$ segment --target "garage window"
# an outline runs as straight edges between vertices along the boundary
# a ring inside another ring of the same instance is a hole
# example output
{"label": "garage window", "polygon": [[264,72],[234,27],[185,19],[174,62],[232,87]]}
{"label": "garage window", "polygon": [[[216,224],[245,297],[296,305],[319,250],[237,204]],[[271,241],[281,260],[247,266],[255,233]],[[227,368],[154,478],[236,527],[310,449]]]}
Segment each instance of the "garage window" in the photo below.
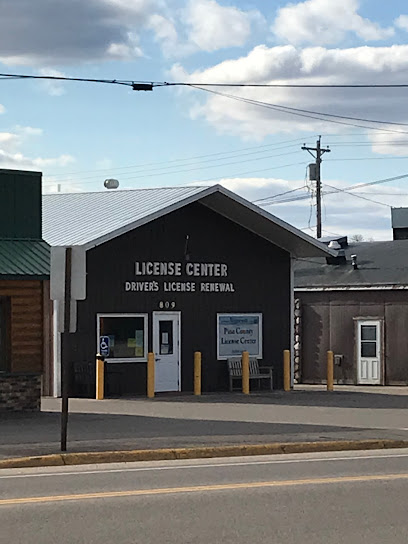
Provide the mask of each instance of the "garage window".
{"label": "garage window", "polygon": [[147,360],[147,314],[98,314],[97,327],[98,325],[98,343],[97,348],[102,354],[101,345],[105,351],[106,359],[110,362],[139,362]]}

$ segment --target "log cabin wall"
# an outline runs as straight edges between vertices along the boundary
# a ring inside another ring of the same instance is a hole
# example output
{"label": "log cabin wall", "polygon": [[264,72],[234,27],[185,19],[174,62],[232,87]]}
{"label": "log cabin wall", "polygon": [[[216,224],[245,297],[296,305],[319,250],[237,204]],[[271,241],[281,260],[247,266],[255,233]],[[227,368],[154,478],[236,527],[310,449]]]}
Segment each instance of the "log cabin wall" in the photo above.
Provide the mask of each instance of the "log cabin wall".
{"label": "log cabin wall", "polygon": [[41,382],[41,375],[44,364],[44,352],[43,329],[44,313],[43,309],[44,293],[43,281],[39,280],[0,280],[0,300],[6,301],[8,328],[7,346],[5,346],[8,351],[8,371],[0,373],[0,410],[38,410],[40,406]]}
{"label": "log cabin wall", "polygon": [[10,298],[10,350],[11,372],[37,372],[41,373],[43,368],[43,288],[41,280],[0,280],[0,296]]}

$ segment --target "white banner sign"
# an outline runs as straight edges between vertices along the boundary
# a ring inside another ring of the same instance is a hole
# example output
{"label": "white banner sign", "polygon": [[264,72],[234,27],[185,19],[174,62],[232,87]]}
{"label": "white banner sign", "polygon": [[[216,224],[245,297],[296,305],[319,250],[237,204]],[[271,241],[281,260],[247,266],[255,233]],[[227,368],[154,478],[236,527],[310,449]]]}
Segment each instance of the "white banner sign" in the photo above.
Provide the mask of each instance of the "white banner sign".
{"label": "white banner sign", "polygon": [[243,351],[248,351],[250,356],[258,358],[262,358],[262,314],[217,314],[217,337],[218,341],[217,348],[217,359],[226,359],[230,357],[237,357],[241,356]]}

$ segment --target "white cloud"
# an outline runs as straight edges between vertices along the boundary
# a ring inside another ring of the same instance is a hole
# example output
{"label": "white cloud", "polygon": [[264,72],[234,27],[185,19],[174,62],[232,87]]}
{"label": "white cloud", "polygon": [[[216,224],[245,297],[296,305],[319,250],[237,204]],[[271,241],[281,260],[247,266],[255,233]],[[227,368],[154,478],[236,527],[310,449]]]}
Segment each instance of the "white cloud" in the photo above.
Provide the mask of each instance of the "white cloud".
{"label": "white cloud", "polygon": [[[179,64],[174,65],[170,73],[171,79],[181,81],[235,83],[330,84],[365,83],[406,83],[406,75],[408,68],[408,45],[384,47],[361,47],[346,49],[327,49],[320,47],[298,49],[291,45],[272,47],[258,45],[244,57],[225,61],[205,69],[189,72]],[[408,112],[406,108],[406,89],[385,89],[367,90],[324,88],[313,89],[263,88],[228,89],[222,88],[221,92],[278,105],[340,115],[397,122],[408,122]],[[190,116],[204,119],[219,131],[238,134],[245,138],[261,139],[270,134],[300,131],[311,132],[332,132],[351,128],[340,124],[335,124],[252,105],[222,97],[195,92],[182,95],[184,101],[188,100],[190,95],[195,98],[190,107]],[[397,132],[399,127],[393,127]]]}
{"label": "white cloud", "polygon": [[[65,94],[65,89],[62,81],[56,80],[41,80],[39,84],[50,96],[60,96]],[[38,73],[41,77],[42,76],[65,77],[67,75],[62,72],[54,69],[48,68],[41,68]]]}
{"label": "white cloud", "polygon": [[172,46],[176,45],[178,40],[178,34],[174,22],[167,18],[162,15],[156,13],[152,15],[149,19],[148,24],[149,28],[154,30],[157,41],[161,41]]}
{"label": "white cloud", "polygon": [[0,149],[4,152],[14,151],[23,144],[26,139],[33,136],[37,136],[42,134],[42,130],[38,128],[35,128],[27,126],[20,126],[18,125],[14,127],[13,131],[5,132],[0,132]]}
{"label": "white cloud", "polygon": [[42,135],[42,129],[26,126],[16,126],[13,131],[3,132],[0,133],[0,168],[23,169],[43,169],[50,166],[57,167],[64,167],[76,161],[73,156],[66,154],[62,154],[56,157],[28,157],[21,149],[29,138]]}
{"label": "white cloud", "polygon": [[348,33],[352,33],[364,41],[374,41],[386,39],[394,34],[394,28],[384,28],[375,22],[363,17],[358,14],[359,0],[308,0],[280,8],[272,28],[276,36],[281,39],[293,44],[302,44],[306,43],[323,45],[334,44],[344,39]]}
{"label": "white cloud", "polygon": [[1,114],[5,113],[6,109],[5,108],[1,103],[0,106],[0,114]]}
{"label": "white cloud", "polygon": [[0,147],[0,168],[6,168],[29,169],[33,168],[42,169],[50,166],[61,167],[69,165],[75,161],[73,157],[65,154],[52,158],[44,158],[40,157],[32,158],[26,156],[22,153],[11,153],[6,151]]}
{"label": "white cloud", "polygon": [[4,132],[0,133],[0,146],[4,148],[10,148],[16,145],[19,140],[17,134],[15,134],[8,132]]}
{"label": "white cloud", "polygon": [[251,27],[254,22],[260,22],[263,18],[258,11],[243,11],[233,6],[222,6],[214,0],[190,0],[185,11],[184,20],[189,28],[188,38],[190,43],[194,43],[199,49],[206,51],[215,51],[222,48],[230,47],[243,46],[251,35]]}
{"label": "white cloud", "polygon": [[82,62],[115,59],[126,60],[139,57],[142,53],[137,44],[138,38],[150,16],[163,8],[161,0],[70,0],[66,2],[55,2],[55,0],[2,0],[0,24],[0,62],[11,65],[31,65],[51,66]]}
{"label": "white cloud", "polygon": [[395,26],[396,26],[401,29],[404,30],[408,31],[408,15],[400,15],[394,22]]}
{"label": "white cloud", "polygon": [[254,29],[266,28],[265,19],[259,11],[255,10],[244,11],[234,6],[223,6],[215,0],[188,0],[185,6],[177,9],[163,9],[163,14],[155,13],[150,16],[147,26],[154,32],[156,41],[161,44],[165,57],[184,56],[200,51],[212,52],[229,47],[241,47],[248,41]]}
{"label": "white cloud", "polygon": [[41,136],[43,133],[43,129],[36,127],[24,126],[16,125],[15,129],[14,129],[17,134],[21,137]]}
{"label": "white cloud", "polygon": [[94,61],[107,61],[111,60],[128,61],[144,56],[140,41],[152,34],[155,40],[160,43],[165,56],[184,56],[200,50],[213,51],[223,48],[244,45],[254,29],[266,28],[265,18],[255,9],[245,11],[234,6],[223,6],[215,0],[128,0],[70,0],[66,3],[53,0],[2,0],[0,24],[0,62],[9,65],[43,66],[52,67]]}
{"label": "white cloud", "polygon": [[400,135],[394,131],[399,128],[388,124],[385,128],[388,130],[393,131],[392,133],[370,133],[368,136],[372,144],[372,148],[373,152],[384,155],[400,156],[404,156],[408,155],[408,134],[401,131]]}

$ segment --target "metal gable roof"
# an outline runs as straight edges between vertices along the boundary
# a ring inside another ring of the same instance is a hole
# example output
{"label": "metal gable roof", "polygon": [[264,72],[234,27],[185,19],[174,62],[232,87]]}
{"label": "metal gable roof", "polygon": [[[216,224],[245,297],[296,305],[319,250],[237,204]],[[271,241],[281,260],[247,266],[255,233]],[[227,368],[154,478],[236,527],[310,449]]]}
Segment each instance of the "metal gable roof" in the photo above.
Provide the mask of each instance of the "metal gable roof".
{"label": "metal gable roof", "polygon": [[51,246],[96,245],[130,230],[156,217],[167,209],[180,204],[189,197],[196,195],[203,191],[203,187],[169,187],[171,188],[123,190],[86,193],[67,193],[43,195],[43,237]]}
{"label": "metal gable roof", "polygon": [[15,277],[28,276],[46,279],[50,274],[50,247],[46,242],[34,240],[0,240],[0,276]]}
{"label": "metal gable roof", "polygon": [[156,189],[143,189],[99,192],[91,193],[63,193],[43,196],[43,237],[52,246],[84,246],[87,250],[101,244],[193,202],[199,201],[208,207],[295,255],[304,256],[324,256],[333,253],[325,246],[316,240],[244,199],[220,186],[216,185],[211,187],[196,186],[190,187],[172,187]]}

